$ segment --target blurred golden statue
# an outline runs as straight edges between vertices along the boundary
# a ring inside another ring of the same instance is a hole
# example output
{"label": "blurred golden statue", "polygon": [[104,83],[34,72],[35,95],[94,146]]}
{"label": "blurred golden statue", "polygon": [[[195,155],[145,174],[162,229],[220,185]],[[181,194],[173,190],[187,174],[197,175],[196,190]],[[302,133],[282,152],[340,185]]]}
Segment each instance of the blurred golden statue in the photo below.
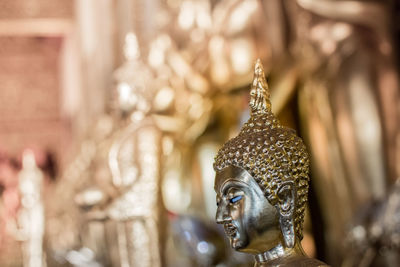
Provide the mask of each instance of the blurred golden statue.
{"label": "blurred golden statue", "polygon": [[22,207],[19,213],[19,218],[20,235],[23,242],[23,266],[28,267],[38,267],[45,266],[43,259],[43,253],[44,219],[44,208],[42,198],[42,191],[43,175],[39,168],[36,165],[35,158],[33,152],[29,150],[25,150],[23,156],[23,168],[19,174],[19,183]]}
{"label": "blurred golden statue", "polygon": [[106,210],[107,216],[117,224],[118,246],[120,261],[120,266],[162,266],[163,258],[163,243],[162,239],[163,229],[163,206],[161,198],[161,175],[160,171],[161,143],[162,132],[156,126],[150,114],[152,110],[152,95],[153,91],[151,87],[152,75],[146,64],[140,60],[138,44],[134,34],[130,33],[126,35],[125,51],[126,63],[116,71],[119,110],[124,112],[127,118],[125,125],[121,125],[119,129],[113,134],[110,148],[108,152],[108,163],[112,177],[112,184],[119,192],[118,196],[113,198]]}

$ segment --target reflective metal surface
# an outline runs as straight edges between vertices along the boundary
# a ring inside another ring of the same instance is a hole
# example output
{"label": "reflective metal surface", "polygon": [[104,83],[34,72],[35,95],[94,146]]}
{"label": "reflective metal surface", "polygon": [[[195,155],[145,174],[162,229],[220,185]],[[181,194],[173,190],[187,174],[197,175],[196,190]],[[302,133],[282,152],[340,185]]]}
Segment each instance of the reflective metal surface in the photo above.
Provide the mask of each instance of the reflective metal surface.
{"label": "reflective metal surface", "polygon": [[218,231],[215,224],[206,223],[202,220],[193,216],[182,215],[176,216],[171,220],[171,229],[174,240],[182,249],[185,253],[186,257],[190,259],[191,263],[179,264],[178,262],[174,262],[171,266],[217,266],[226,264],[229,259],[228,253],[226,253],[225,244],[221,232]]}
{"label": "reflective metal surface", "polygon": [[225,233],[229,239],[232,247],[237,250],[250,253],[257,254],[270,250],[275,242],[279,242],[280,236],[279,219],[277,211],[268,201],[265,197],[262,191],[250,174],[246,171],[238,167],[230,166],[217,173],[215,183],[215,188],[217,192],[217,200],[218,206],[216,216],[216,222],[224,226]]}
{"label": "reflective metal surface", "polygon": [[214,166],[216,172],[215,189],[217,196],[217,207],[216,221],[223,225],[232,247],[239,251],[255,255],[256,266],[321,266],[326,265],[316,260],[308,258],[301,247],[302,230],[306,201],[307,203],[309,160],[303,142],[291,129],[283,127],[271,112],[268,87],[266,83],[264,71],[259,59],[255,66],[254,78],[250,95],[251,117],[243,127],[238,136],[225,143],[216,156]]}

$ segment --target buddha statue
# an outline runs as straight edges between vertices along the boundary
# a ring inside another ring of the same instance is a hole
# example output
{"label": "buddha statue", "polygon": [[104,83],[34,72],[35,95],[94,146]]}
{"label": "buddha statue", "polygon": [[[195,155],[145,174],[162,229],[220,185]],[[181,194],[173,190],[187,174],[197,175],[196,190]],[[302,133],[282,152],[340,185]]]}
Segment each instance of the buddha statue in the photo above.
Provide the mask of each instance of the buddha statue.
{"label": "buddha statue", "polygon": [[301,246],[302,230],[307,199],[309,176],[309,161],[305,146],[294,130],[282,126],[272,113],[269,92],[261,62],[256,60],[254,78],[251,89],[250,98],[251,117],[245,124],[238,135],[224,144],[217,154],[213,167],[216,172],[215,189],[217,196],[217,203],[216,222],[223,225],[226,234],[232,248],[240,252],[253,254],[255,258],[255,266],[328,266],[321,261],[307,257]]}

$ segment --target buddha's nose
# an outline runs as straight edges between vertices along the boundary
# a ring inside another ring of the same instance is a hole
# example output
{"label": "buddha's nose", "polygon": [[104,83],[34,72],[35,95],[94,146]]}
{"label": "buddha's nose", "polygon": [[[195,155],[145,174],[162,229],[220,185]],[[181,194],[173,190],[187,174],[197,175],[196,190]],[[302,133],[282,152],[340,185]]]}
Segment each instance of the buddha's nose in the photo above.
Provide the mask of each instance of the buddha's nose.
{"label": "buddha's nose", "polygon": [[217,207],[216,216],[216,223],[220,224],[224,223],[228,220],[230,220],[230,218],[227,211],[225,206],[224,205],[220,205]]}

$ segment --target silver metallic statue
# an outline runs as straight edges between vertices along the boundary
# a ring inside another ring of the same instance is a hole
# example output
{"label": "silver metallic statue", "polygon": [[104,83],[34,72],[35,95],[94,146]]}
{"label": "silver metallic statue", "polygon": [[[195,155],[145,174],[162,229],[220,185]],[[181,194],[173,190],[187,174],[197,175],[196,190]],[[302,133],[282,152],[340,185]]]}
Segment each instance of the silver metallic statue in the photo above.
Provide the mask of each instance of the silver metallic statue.
{"label": "silver metallic statue", "polygon": [[251,93],[250,107],[251,111],[251,117],[243,127],[238,136],[228,141],[219,151],[215,159],[214,168],[216,172],[215,189],[217,196],[217,207],[216,219],[217,223],[222,224],[233,248],[238,251],[253,254],[256,261],[255,266],[328,266],[318,260],[309,258],[305,255],[300,242],[302,238],[302,228],[307,198],[309,175],[309,161],[305,146],[294,130],[282,126],[272,113],[269,92],[261,62],[257,59]]}

